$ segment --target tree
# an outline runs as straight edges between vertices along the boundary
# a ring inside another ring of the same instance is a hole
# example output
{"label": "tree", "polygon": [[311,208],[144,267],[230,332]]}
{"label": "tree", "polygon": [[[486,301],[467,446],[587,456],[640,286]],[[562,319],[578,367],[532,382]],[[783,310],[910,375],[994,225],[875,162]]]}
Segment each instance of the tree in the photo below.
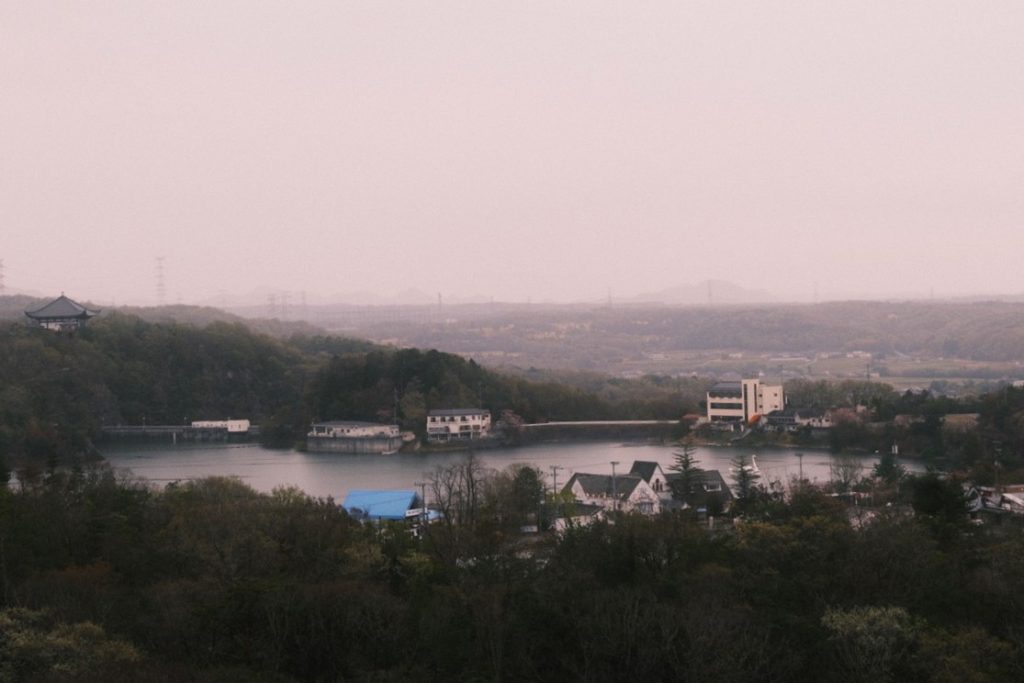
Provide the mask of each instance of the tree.
{"label": "tree", "polygon": [[522,464],[513,464],[503,471],[496,474],[487,481],[485,497],[485,506],[488,513],[494,516],[500,527],[515,532],[526,524],[539,524],[538,515],[540,506],[544,496],[544,485],[542,473],[536,468]]}
{"label": "tree", "polygon": [[849,681],[877,682],[897,679],[898,668],[906,656],[916,636],[917,625],[904,608],[897,607],[862,606],[848,610],[828,609],[822,619],[822,623],[832,634],[831,640]]}
{"label": "tree", "polygon": [[672,497],[680,502],[687,503],[697,484],[703,470],[698,467],[698,462],[694,456],[695,449],[688,444],[682,446],[681,450],[677,450],[673,453],[674,463],[668,469],[679,474],[671,481]]}
{"label": "tree", "polygon": [[948,479],[944,479],[933,473],[929,473],[912,479],[912,505],[919,518],[929,524],[937,537],[947,539],[955,537],[957,531],[967,525],[967,501],[962,488],[958,482]]}
{"label": "tree", "polygon": [[741,454],[732,460],[731,477],[734,483],[735,499],[735,509],[741,513],[748,507],[756,495],[757,491],[757,484],[760,474],[755,465],[750,464],[746,456]]}
{"label": "tree", "polygon": [[863,466],[858,457],[847,453],[838,453],[833,455],[830,465],[831,480],[836,491],[840,493],[848,493],[860,481]]}
{"label": "tree", "polygon": [[884,452],[878,462],[873,468],[872,475],[888,484],[895,484],[902,480],[906,475],[906,470],[903,466],[898,464],[894,453],[890,452]]}

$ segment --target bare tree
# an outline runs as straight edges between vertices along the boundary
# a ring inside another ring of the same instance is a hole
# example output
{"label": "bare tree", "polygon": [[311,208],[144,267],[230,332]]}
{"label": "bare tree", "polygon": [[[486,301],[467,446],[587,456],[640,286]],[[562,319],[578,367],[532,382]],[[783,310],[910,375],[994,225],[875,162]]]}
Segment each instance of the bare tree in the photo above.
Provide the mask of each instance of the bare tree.
{"label": "bare tree", "polygon": [[838,453],[833,455],[830,466],[831,478],[834,487],[837,492],[844,493],[851,491],[856,484],[862,479],[863,466],[858,457],[847,453]]}

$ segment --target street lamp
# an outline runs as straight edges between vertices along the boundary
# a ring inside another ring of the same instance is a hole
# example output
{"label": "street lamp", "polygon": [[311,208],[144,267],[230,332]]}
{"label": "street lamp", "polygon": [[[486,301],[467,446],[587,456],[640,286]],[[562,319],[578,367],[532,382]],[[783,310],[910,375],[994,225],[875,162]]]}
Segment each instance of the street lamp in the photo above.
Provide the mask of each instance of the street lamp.
{"label": "street lamp", "polygon": [[618,506],[617,488],[617,484],[615,467],[619,464],[619,461],[611,461],[612,469],[612,492],[614,504],[614,509],[618,512],[619,504]]}

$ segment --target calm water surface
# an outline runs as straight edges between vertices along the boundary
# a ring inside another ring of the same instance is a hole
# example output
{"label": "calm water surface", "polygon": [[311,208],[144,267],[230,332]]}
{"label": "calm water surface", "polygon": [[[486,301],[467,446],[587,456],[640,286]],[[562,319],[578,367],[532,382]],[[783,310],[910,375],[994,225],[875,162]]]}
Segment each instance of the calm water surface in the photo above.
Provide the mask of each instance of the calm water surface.
{"label": "calm water surface", "polygon": [[[214,476],[236,476],[256,490],[269,491],[278,486],[293,485],[313,496],[343,498],[351,489],[378,488],[412,488],[433,470],[463,460],[466,453],[371,455],[340,455],[264,449],[257,445],[139,446],[107,445],[101,450],[111,465],[157,484]],[[558,481],[561,486],[575,472],[612,473],[611,461],[617,461],[616,473],[628,472],[634,460],[658,461],[664,468],[672,464],[674,447],[670,446],[613,442],[587,442],[550,444],[476,452],[487,468],[501,469],[520,462],[539,468],[546,476],[550,486],[551,466],[559,466]],[[720,470],[728,481],[730,461],[738,455],[755,455],[764,478],[786,481],[798,475],[800,464],[796,450],[772,450],[758,451],[748,448],[696,448],[700,468]],[[813,481],[826,482],[830,477],[831,454],[821,451],[803,451],[803,476]],[[866,475],[877,460],[877,456],[859,457]],[[916,462],[904,460],[900,463],[912,471],[923,469]]]}

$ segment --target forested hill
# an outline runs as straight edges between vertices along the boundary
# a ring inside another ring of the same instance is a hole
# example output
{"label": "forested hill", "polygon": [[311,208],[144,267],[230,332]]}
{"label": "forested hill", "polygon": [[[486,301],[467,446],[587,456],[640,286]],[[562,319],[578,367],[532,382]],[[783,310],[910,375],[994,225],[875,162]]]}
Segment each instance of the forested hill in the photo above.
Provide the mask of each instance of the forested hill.
{"label": "forested hill", "polygon": [[[302,320],[282,320],[274,318],[244,318],[215,307],[179,304],[150,307],[134,306],[120,306],[108,308],[87,300],[78,302],[90,309],[102,309],[104,315],[117,314],[133,316],[150,323],[184,324],[202,327],[216,322],[241,323],[255,332],[281,338],[286,338],[295,335],[313,335],[325,333],[321,328]],[[0,320],[25,322],[24,311],[47,304],[51,299],[17,295],[0,297]]]}
{"label": "forested hill", "polygon": [[853,301],[805,305],[796,304],[688,307],[684,308],[640,306],[533,308],[500,311],[493,316],[460,319],[456,308],[449,313],[455,321],[431,324],[408,322],[378,322],[359,331],[369,338],[396,338],[407,344],[521,358],[546,367],[605,367],[616,359],[633,357],[638,353],[666,353],[690,351],[738,350],[758,353],[785,352],[805,353],[862,350],[879,355],[900,354],[949,357],[985,361],[1011,361],[1019,359],[1024,345],[1024,303],[996,302],[883,302]]}
{"label": "forested hill", "polygon": [[454,355],[431,351],[385,349],[363,341],[324,336],[293,336],[285,340],[257,334],[240,324],[217,322],[204,326],[150,323],[133,316],[104,313],[74,335],[57,334],[18,322],[0,323],[0,454],[37,459],[86,452],[102,424],[181,424],[200,419],[248,418],[262,425],[265,437],[288,446],[302,436],[314,419],[396,420],[406,428],[421,430],[427,409],[479,405],[497,413],[509,408],[529,420],[622,417],[669,417],[678,415],[679,401],[663,395],[646,402],[615,403],[580,389],[502,376]]}

